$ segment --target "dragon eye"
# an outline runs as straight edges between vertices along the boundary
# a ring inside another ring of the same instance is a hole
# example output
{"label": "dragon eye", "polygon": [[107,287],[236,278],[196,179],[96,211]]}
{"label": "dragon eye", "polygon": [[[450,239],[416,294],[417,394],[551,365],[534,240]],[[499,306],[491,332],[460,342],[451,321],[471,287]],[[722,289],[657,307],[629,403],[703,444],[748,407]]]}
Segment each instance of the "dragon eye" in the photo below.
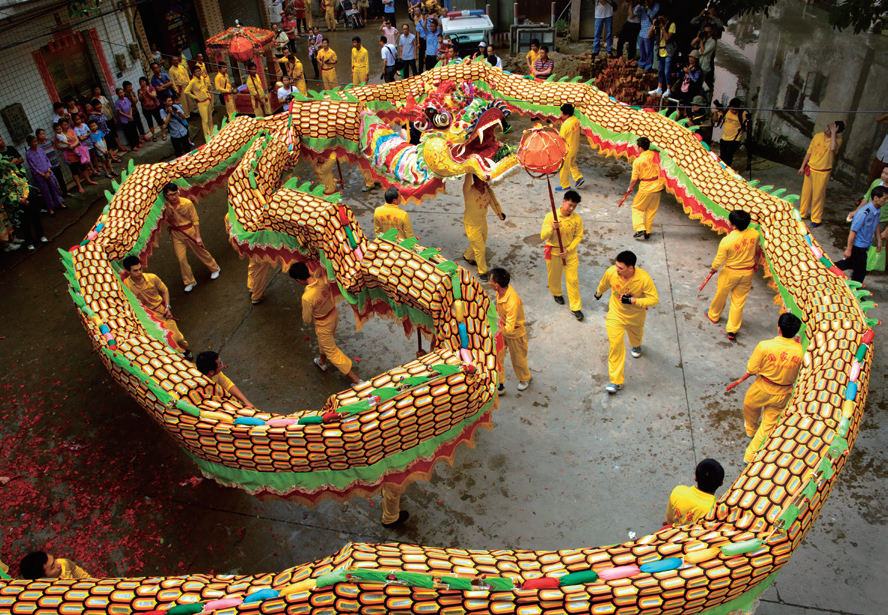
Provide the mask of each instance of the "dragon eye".
{"label": "dragon eye", "polygon": [[436,127],[441,128],[445,128],[452,123],[452,118],[451,114],[445,111],[437,113],[434,117],[433,122]]}

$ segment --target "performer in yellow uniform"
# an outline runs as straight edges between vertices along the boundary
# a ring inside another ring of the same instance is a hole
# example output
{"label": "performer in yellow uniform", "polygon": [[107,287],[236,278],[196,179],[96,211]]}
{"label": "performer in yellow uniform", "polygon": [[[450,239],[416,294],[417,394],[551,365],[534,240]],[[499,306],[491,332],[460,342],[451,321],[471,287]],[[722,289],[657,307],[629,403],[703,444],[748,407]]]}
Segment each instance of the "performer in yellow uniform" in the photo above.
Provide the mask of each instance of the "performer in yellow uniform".
{"label": "performer in yellow uniform", "polygon": [[303,294],[302,303],[303,321],[307,324],[314,323],[319,347],[319,356],[314,359],[315,365],[325,373],[328,368],[328,360],[355,385],[364,383],[352,371],[352,361],[337,346],[334,338],[339,320],[331,285],[327,278],[326,269],[322,266],[311,276],[305,263],[298,262],[289,268],[289,276],[301,284],[307,286]]}
{"label": "performer in yellow uniform", "polygon": [[215,85],[215,89],[223,94],[226,109],[226,113],[229,119],[236,113],[235,92],[228,75],[228,65],[222,62],[219,66],[219,70],[214,79]]}
{"label": "performer in yellow uniform", "polygon": [[191,292],[197,283],[187,259],[187,249],[190,249],[211,272],[211,279],[216,280],[221,273],[221,269],[205,247],[200,236],[199,219],[193,203],[188,199],[180,198],[178,188],[174,183],[169,183],[162,189],[166,205],[164,212],[164,219],[167,223],[171,237],[175,254],[179,262],[183,281],[185,285],[185,292]]}
{"label": "performer in yellow uniform", "polygon": [[178,98],[184,114],[187,118],[191,115],[193,108],[190,97],[183,94],[191,79],[187,66],[187,64],[182,65],[180,57],[171,57],[171,65],[168,72],[169,76],[175,87]]}
{"label": "performer in yellow uniform", "polygon": [[198,66],[195,66],[190,81],[183,92],[194,99],[196,103],[196,107],[201,117],[205,141],[209,142],[212,136],[213,127],[212,114],[213,107],[210,89],[202,71]]}
{"label": "performer in yellow uniform", "polygon": [[368,50],[362,46],[360,37],[357,36],[352,38],[353,48],[351,52],[352,76],[352,81],[353,85],[357,86],[365,84],[368,80],[369,66],[369,57]]}
{"label": "performer in yellow uniform", "polygon": [[632,164],[632,177],[627,193],[631,192],[637,182],[639,183],[639,188],[632,204],[632,222],[635,232],[633,237],[648,239],[652,229],[654,219],[659,206],[661,194],[665,186],[661,178],[657,154],[650,150],[650,140],[644,136],[637,140],[637,144],[642,151]]}
{"label": "performer in yellow uniform", "polygon": [[222,371],[224,367],[218,353],[211,351],[203,351],[196,358],[195,365],[199,371],[221,387],[226,392],[238,399],[245,407],[252,408],[256,408],[240,390]]}
{"label": "performer in yellow uniform", "polygon": [[562,191],[571,189],[571,177],[578,189],[585,183],[576,161],[580,145],[581,128],[579,120],[575,115],[574,107],[570,104],[565,104],[560,107],[562,114],[561,118],[563,122],[560,131],[560,135],[565,141],[567,145],[567,151],[560,172],[560,186],[555,190]]}
{"label": "performer in yellow uniform", "polygon": [[695,475],[696,487],[681,485],[676,486],[673,490],[667,503],[666,525],[679,526],[691,524],[703,517],[710,511],[716,501],[715,492],[723,484],[725,472],[720,463],[713,459],[705,459],[696,466]]}
{"label": "performer in yellow uniform", "polygon": [[463,256],[468,263],[478,268],[479,279],[484,282],[488,282],[486,254],[486,243],[488,236],[488,230],[487,215],[490,207],[501,220],[505,220],[505,215],[497,198],[491,186],[471,173],[466,173],[463,186],[463,194],[465,206],[463,222],[469,245]]}
{"label": "performer in yellow uniform", "polygon": [[821,224],[827,186],[835,160],[836,154],[842,143],[842,138],[837,136],[844,131],[844,122],[838,121],[829,123],[824,131],[813,136],[798,174],[804,177],[800,201],[800,214],[803,219],[807,218],[810,211],[811,226],[816,228]]}
{"label": "performer in yellow uniform", "polygon": [[722,239],[710,270],[714,274],[724,263],[724,270],[719,274],[717,289],[709,309],[707,316],[712,322],[717,324],[725,307],[729,295],[731,299],[727,329],[727,337],[734,341],[737,332],[741,326],[745,302],[750,290],[756,267],[755,257],[760,235],[755,229],[749,228],[751,220],[749,213],[741,210],[734,210],[729,215],[729,221],[732,227],[732,232]]}
{"label": "performer in yellow uniform", "polygon": [[398,189],[394,187],[389,187],[385,193],[385,204],[375,209],[373,219],[375,232],[377,237],[392,229],[398,229],[397,238],[399,242],[415,236],[410,221],[409,214],[400,208],[398,204],[400,197]]}
{"label": "performer in yellow uniform", "polygon": [[744,461],[750,464],[762,442],[768,437],[777,424],[784,409],[788,402],[801,365],[803,354],[802,345],[794,339],[801,326],[800,319],[789,313],[784,313],[777,319],[780,336],[760,342],[756,347],[747,365],[747,374],[759,375],[747,391],[744,399],[743,410],[746,432],[752,439],[744,454]]}
{"label": "performer in yellow uniform", "polygon": [[338,61],[337,54],[329,46],[329,41],[326,37],[322,39],[321,48],[317,53],[317,61],[321,69],[321,74],[325,90],[335,89],[339,89],[339,81],[336,72],[336,64]]}
{"label": "performer in yellow uniform", "polygon": [[202,53],[196,54],[195,67],[201,69],[201,77],[203,80],[208,91],[212,90],[212,79],[204,61],[204,57]]}
{"label": "performer in yellow uniform", "polygon": [[327,27],[327,31],[334,31],[335,33],[337,23],[335,16],[335,0],[320,0],[321,2],[322,10],[324,11],[325,19]]}
{"label": "performer in yellow uniform", "polygon": [[158,276],[143,272],[140,259],[136,256],[130,255],[123,260],[123,267],[130,274],[124,281],[124,285],[135,295],[144,309],[149,312],[171,332],[175,350],[184,353],[185,358],[190,360],[192,356],[188,343],[179,329],[170,310],[170,302],[168,289]]}
{"label": "performer in yellow uniform", "polygon": [[630,352],[635,359],[642,355],[641,347],[647,308],[658,306],[659,300],[657,291],[648,273],[636,267],[637,259],[636,255],[628,250],[617,255],[615,265],[607,269],[596,291],[595,297],[597,301],[610,288],[611,293],[606,320],[606,327],[609,343],[608,366],[610,382],[605,388],[608,393],[615,393],[623,388],[624,378],[625,348],[624,337],[626,334],[632,347]]}
{"label": "performer in yellow uniform", "polygon": [[[264,292],[266,284],[268,272],[272,264],[260,257],[254,257],[250,256],[247,273],[247,286],[251,296],[252,305],[257,305],[261,303],[265,300]],[[224,219],[226,232],[230,234],[231,230],[229,216],[226,212]]]}
{"label": "performer in yellow uniform", "polygon": [[[564,305],[561,283],[563,270],[570,309],[577,319],[582,321],[584,317],[581,308],[581,298],[579,289],[577,248],[583,237],[584,230],[582,220],[574,211],[582,199],[576,191],[569,190],[564,195],[562,204],[559,209],[559,220],[555,222],[552,212],[547,213],[544,219],[541,232],[541,239],[546,243],[544,247],[546,261],[548,285],[556,303]],[[558,236],[559,229],[564,251],[560,252]],[[563,256],[567,264],[561,263]]]}
{"label": "performer in yellow uniform", "polygon": [[519,381],[517,388],[519,392],[527,389],[532,378],[527,364],[528,344],[525,326],[525,313],[522,301],[515,290],[510,285],[510,274],[503,268],[493,268],[490,273],[490,283],[497,295],[496,304],[500,332],[504,345],[503,349],[499,350],[497,358],[500,374],[498,390],[499,395],[505,394],[504,379],[504,362],[506,354],[511,354],[512,367]]}
{"label": "performer in yellow uniform", "polygon": [[298,91],[303,95],[307,95],[307,88],[304,73],[304,68],[300,60],[295,55],[291,54],[287,58],[292,61],[289,63],[292,67],[290,71],[290,75],[292,82]]}
{"label": "performer in yellow uniform", "polygon": [[261,77],[258,75],[256,65],[251,63],[248,67],[248,75],[247,82],[248,90],[252,98],[254,116],[258,118],[270,114],[269,99],[267,92],[266,93]]}
{"label": "performer in yellow uniform", "polygon": [[324,195],[329,196],[337,191],[337,182],[334,176],[333,171],[337,161],[335,153],[330,153],[326,158],[319,157],[312,162],[318,183],[325,186]]}
{"label": "performer in yellow uniform", "polygon": [[37,551],[28,554],[20,562],[19,569],[22,577],[29,580],[46,579],[77,580],[91,578],[89,574],[73,562],[67,559],[55,557],[42,551]]}

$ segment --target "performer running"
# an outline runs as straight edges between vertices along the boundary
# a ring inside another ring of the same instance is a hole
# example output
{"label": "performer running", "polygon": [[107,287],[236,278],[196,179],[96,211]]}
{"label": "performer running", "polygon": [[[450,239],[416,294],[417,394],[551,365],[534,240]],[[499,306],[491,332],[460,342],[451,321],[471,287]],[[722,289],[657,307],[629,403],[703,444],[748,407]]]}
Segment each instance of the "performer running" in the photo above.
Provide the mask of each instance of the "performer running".
{"label": "performer running", "polygon": [[606,319],[606,327],[609,343],[608,367],[610,382],[606,387],[607,392],[613,394],[623,388],[625,355],[624,334],[628,336],[633,358],[639,358],[642,354],[643,332],[647,308],[658,306],[659,300],[657,291],[648,273],[636,267],[637,259],[636,255],[628,250],[617,255],[615,265],[607,269],[598,287],[595,297],[597,301],[609,288],[612,292]]}
{"label": "performer running", "polygon": [[[544,251],[546,260],[549,289],[558,305],[564,305],[561,284],[563,270],[570,308],[577,320],[582,321],[584,316],[581,310],[581,298],[579,289],[577,248],[583,237],[584,230],[582,220],[574,211],[582,199],[575,190],[569,190],[564,195],[562,204],[559,209],[558,222],[555,222],[552,212],[547,213],[544,219],[541,232],[541,239],[545,242]],[[559,229],[564,250],[560,253],[558,233]],[[562,256],[567,261],[565,266],[562,262]]]}
{"label": "performer running", "polygon": [[574,107],[570,104],[564,104],[560,108],[562,114],[561,118],[563,123],[560,129],[560,135],[567,144],[567,151],[559,175],[560,184],[555,191],[564,191],[571,189],[571,178],[573,178],[576,188],[581,187],[585,182],[576,161],[579,150],[582,130],[579,120],[575,115]]}
{"label": "performer running", "polygon": [[719,462],[713,459],[705,459],[696,466],[695,475],[696,487],[679,485],[674,488],[669,498],[667,506],[666,525],[678,526],[692,524],[707,514],[711,509],[716,501],[715,492],[723,484],[725,473],[723,468]]}
{"label": "performer running", "polygon": [[724,270],[719,274],[717,289],[709,309],[707,316],[712,322],[717,324],[724,309],[729,295],[731,300],[727,329],[727,338],[735,341],[737,332],[741,326],[744,306],[751,287],[756,267],[755,257],[760,235],[755,229],[749,227],[751,220],[749,213],[741,210],[734,210],[728,215],[732,230],[720,243],[717,254],[710,269],[710,273],[715,273],[724,264]]}
{"label": "performer running", "polygon": [[784,313],[778,319],[779,336],[758,343],[747,365],[747,373],[758,376],[746,393],[743,405],[746,434],[753,439],[745,451],[744,462],[750,463],[761,444],[772,432],[788,402],[801,365],[803,353],[801,344],[794,339],[801,326],[801,320],[792,314]]}
{"label": "performer running", "polygon": [[158,276],[143,271],[140,259],[136,256],[130,255],[123,260],[123,267],[129,274],[123,281],[124,285],[136,296],[143,308],[161,322],[165,328],[171,332],[175,351],[184,352],[184,358],[192,361],[193,357],[188,344],[172,316],[168,289]]}
{"label": "performer running", "polygon": [[195,364],[198,370],[217,384],[226,392],[238,399],[246,408],[256,408],[240,390],[222,371],[224,366],[218,353],[211,351],[205,351],[198,354]]}
{"label": "performer running", "polygon": [[324,267],[320,267],[311,276],[305,263],[295,263],[289,270],[289,276],[299,283],[307,286],[302,297],[303,320],[305,324],[314,324],[319,346],[319,356],[314,359],[315,364],[323,373],[328,371],[328,360],[356,386],[363,383],[352,370],[352,361],[336,346],[335,333],[338,326],[339,318],[333,294]]}
{"label": "performer running", "polygon": [[410,221],[409,214],[399,207],[400,194],[398,189],[394,187],[388,187],[385,192],[385,204],[375,209],[373,219],[375,232],[377,237],[392,229],[397,229],[397,240],[402,241],[415,236]]}
{"label": "performer running", "polygon": [[635,233],[632,237],[648,239],[652,229],[654,219],[660,203],[661,193],[664,188],[664,183],[660,177],[659,158],[657,153],[650,150],[651,143],[647,137],[640,137],[636,143],[642,151],[632,164],[632,177],[627,193],[631,192],[638,181],[639,188],[632,204],[632,222]]}
{"label": "performer running", "polygon": [[505,394],[504,379],[504,362],[506,354],[510,352],[513,369],[519,381],[517,391],[523,391],[527,389],[532,378],[527,365],[528,344],[525,326],[525,313],[523,303],[514,288],[510,286],[510,274],[504,268],[495,268],[490,271],[490,283],[497,296],[496,307],[499,323],[499,329],[505,346],[499,351],[497,359],[500,373],[498,392],[499,396]]}
{"label": "performer running", "polygon": [[488,282],[486,254],[486,243],[488,236],[488,230],[487,215],[490,207],[502,221],[506,217],[496,196],[491,186],[471,173],[466,173],[463,186],[463,193],[465,208],[463,221],[466,234],[470,245],[462,257],[470,264],[478,268],[479,279],[483,282]]}
{"label": "performer running", "polygon": [[187,253],[186,249],[190,249],[211,272],[211,280],[217,279],[222,270],[206,249],[200,236],[199,219],[194,204],[191,200],[179,197],[179,188],[173,183],[168,183],[163,190],[164,199],[167,205],[164,211],[164,219],[167,223],[175,254],[179,262],[185,292],[191,292],[197,284],[187,258]]}

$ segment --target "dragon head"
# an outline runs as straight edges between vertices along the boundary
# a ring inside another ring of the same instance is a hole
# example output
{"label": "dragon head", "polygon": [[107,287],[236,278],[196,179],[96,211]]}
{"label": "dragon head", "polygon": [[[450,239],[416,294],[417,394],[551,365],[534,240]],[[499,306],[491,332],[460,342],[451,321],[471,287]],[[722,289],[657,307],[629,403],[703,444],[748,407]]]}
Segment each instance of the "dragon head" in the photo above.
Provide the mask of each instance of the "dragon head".
{"label": "dragon head", "polygon": [[414,125],[425,133],[422,139],[422,154],[425,162],[433,173],[442,177],[450,177],[470,173],[486,182],[499,180],[518,167],[518,160],[510,147],[500,142],[497,137],[506,125],[506,119],[511,113],[504,102],[491,100],[488,95],[478,90],[468,81],[458,86],[453,81],[443,81],[426,99]]}

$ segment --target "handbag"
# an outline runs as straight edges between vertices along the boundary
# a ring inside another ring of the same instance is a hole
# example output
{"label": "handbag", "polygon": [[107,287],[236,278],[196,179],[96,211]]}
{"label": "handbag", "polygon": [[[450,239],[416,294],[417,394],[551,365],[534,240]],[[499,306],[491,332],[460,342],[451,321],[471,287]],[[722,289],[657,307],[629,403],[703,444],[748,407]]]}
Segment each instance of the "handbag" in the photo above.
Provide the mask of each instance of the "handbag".
{"label": "handbag", "polygon": [[81,164],[89,164],[91,161],[91,159],[88,148],[81,144],[74,148],[74,152],[79,156]]}

